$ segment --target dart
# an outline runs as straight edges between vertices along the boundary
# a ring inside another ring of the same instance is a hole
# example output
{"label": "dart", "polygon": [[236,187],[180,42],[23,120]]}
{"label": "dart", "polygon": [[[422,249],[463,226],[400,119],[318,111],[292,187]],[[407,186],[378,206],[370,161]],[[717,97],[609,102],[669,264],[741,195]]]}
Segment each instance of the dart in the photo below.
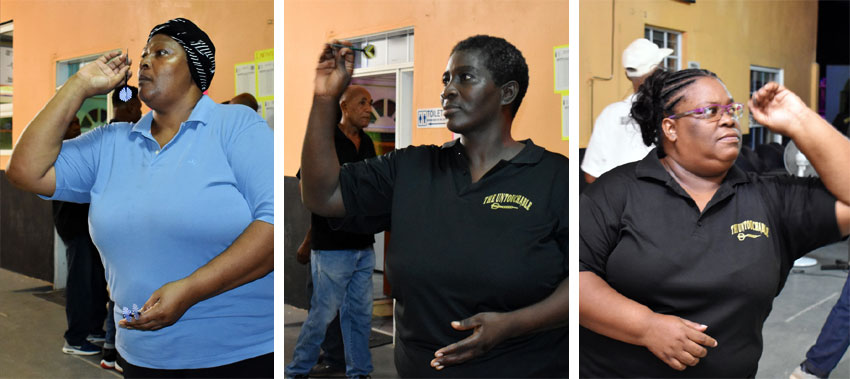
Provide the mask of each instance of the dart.
{"label": "dart", "polygon": [[357,48],[341,44],[330,44],[330,46],[343,48],[341,47],[346,47],[352,50],[357,51],[362,51],[364,55],[365,55],[367,59],[371,59],[375,57],[375,46],[371,44],[367,44],[364,48]]}
{"label": "dart", "polygon": [[125,83],[124,87],[120,90],[119,95],[119,99],[125,102],[129,101],[132,97],[132,92],[130,88],[128,87],[129,73],[130,75],[129,70],[128,70],[125,76]]}

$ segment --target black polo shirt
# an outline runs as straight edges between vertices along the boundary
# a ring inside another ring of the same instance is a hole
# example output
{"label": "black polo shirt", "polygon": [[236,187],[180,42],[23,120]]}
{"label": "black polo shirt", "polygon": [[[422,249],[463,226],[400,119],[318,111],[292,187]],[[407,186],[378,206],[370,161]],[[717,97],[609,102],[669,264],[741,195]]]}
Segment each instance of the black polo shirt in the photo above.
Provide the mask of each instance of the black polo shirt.
{"label": "black polo shirt", "polygon": [[[312,213],[311,218],[312,233],[311,250],[338,250],[361,249],[371,247],[374,243],[374,233],[355,233],[331,229],[326,218]],[[337,127],[334,134],[336,152],[340,165],[359,161],[376,156],[374,145],[369,136],[359,129],[360,141],[359,150],[349,138]],[[300,169],[296,176],[300,179]]]}
{"label": "black polo shirt", "polygon": [[718,190],[702,212],[682,188],[665,170],[653,150],[641,161],[619,167],[602,176],[580,196],[580,270],[594,272],[621,294],[646,306],[658,313],[674,315],[709,326],[706,332],[718,341],[718,347],[708,349],[708,355],[696,365],[681,372],[671,369],[646,348],[617,341],[580,327],[580,375],[586,377],[754,377],[762,350],[762,327],[772,307],[772,301],[779,293],[795,260],[815,248],[838,240],[840,236],[835,215],[835,199],[817,180],[788,177],[761,177],[732,167]]}
{"label": "black polo shirt", "polygon": [[546,151],[526,139],[524,149],[509,161],[502,161],[475,183],[471,182],[468,160],[463,145],[455,140],[442,146],[420,146],[398,150],[379,157],[345,166],[339,176],[346,212],[343,227],[370,233],[391,228],[393,233],[387,259],[387,272],[397,303],[396,309],[398,338],[395,350],[395,365],[401,377],[527,377],[532,376],[567,377],[568,337],[566,327],[504,341],[482,357],[437,372],[429,365],[437,349],[468,337],[472,331],[455,331],[449,322],[468,318],[480,312],[508,312],[536,303],[549,296],[568,275],[568,161],[564,156]]}

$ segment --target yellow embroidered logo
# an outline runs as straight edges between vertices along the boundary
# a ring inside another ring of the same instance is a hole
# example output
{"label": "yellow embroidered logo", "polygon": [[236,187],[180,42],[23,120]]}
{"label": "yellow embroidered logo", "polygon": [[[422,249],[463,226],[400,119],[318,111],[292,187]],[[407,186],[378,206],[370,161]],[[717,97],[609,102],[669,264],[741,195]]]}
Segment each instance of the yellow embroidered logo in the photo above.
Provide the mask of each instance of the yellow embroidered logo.
{"label": "yellow embroidered logo", "polygon": [[[736,237],[739,241],[743,241],[749,238],[755,239],[764,236],[769,239],[769,227],[765,223],[749,220],[739,223],[731,225],[731,234]],[[757,234],[746,233],[749,231],[761,233]]]}
{"label": "yellow embroidered logo", "polygon": [[482,204],[485,205],[489,205],[491,209],[495,210],[500,209],[517,209],[521,208],[527,211],[529,210],[533,203],[527,198],[521,195],[510,194],[506,193],[498,193],[492,195],[486,196]]}

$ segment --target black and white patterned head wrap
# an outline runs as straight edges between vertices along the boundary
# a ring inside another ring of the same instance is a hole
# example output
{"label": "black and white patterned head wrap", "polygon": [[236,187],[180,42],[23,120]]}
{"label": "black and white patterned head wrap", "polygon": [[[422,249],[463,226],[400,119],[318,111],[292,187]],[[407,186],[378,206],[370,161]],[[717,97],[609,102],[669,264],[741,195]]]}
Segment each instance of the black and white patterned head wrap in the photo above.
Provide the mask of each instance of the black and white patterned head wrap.
{"label": "black and white patterned head wrap", "polygon": [[199,28],[191,21],[184,18],[175,18],[157,26],[152,29],[149,35],[148,42],[156,34],[164,34],[170,37],[181,45],[184,49],[186,53],[190,72],[194,81],[199,88],[203,91],[207,90],[213,77],[215,70],[215,48],[212,42],[206,33]]}

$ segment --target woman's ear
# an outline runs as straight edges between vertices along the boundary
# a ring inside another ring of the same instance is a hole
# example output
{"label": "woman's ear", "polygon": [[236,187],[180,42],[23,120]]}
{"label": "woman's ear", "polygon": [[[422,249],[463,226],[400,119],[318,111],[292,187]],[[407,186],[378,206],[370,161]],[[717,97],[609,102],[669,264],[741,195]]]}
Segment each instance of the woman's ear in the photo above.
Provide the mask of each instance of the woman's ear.
{"label": "woman's ear", "polygon": [[668,118],[663,118],[661,126],[665,138],[671,142],[677,142],[677,125],[675,120]]}
{"label": "woman's ear", "polygon": [[501,105],[507,105],[513,102],[516,98],[518,94],[519,90],[519,85],[517,81],[509,81],[501,86]]}

